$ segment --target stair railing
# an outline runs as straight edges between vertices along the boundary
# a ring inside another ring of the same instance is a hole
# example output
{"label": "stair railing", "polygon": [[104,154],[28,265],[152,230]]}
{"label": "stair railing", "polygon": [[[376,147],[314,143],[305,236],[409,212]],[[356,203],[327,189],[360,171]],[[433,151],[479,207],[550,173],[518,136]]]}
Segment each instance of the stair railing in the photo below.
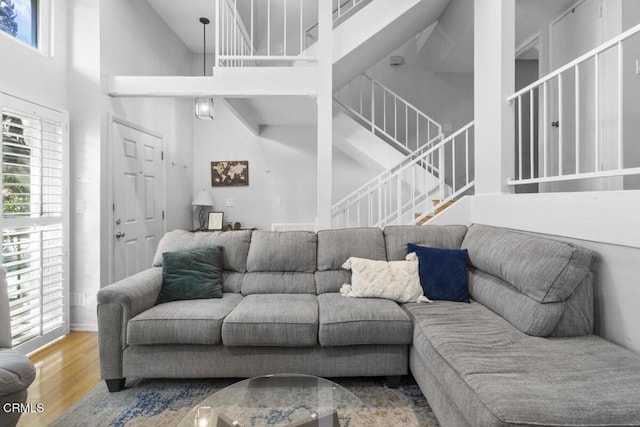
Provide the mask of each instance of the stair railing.
{"label": "stair railing", "polygon": [[367,2],[367,0],[335,0],[333,4],[337,3],[337,7],[335,8],[334,15],[334,22],[338,21],[344,16],[345,16],[353,11],[363,3]]}
{"label": "stair railing", "polygon": [[442,133],[442,126],[437,122],[384,85],[365,74],[361,74],[334,94],[334,100],[340,105],[363,126],[405,154],[412,153]]}
{"label": "stair railing", "polygon": [[216,20],[215,67],[240,67],[284,65],[292,65],[301,61],[316,62],[316,57],[302,54],[306,48],[306,29],[309,22],[318,22],[317,9],[310,0],[284,0],[282,9],[273,7],[271,0],[215,0]]}
{"label": "stair railing", "polygon": [[[334,28],[344,22],[356,12],[366,5],[372,2],[374,0],[333,0],[334,4],[334,9],[332,10],[333,26]],[[318,39],[318,22],[311,26],[305,31],[306,47],[308,47]]]}
{"label": "stair railing", "polygon": [[[372,226],[382,227],[393,224],[414,224],[422,220],[453,199],[469,193],[474,185],[474,169],[473,165],[474,145],[473,121],[445,139],[438,137],[440,141],[420,149],[410,155],[395,167],[379,175],[334,205],[332,209],[332,228],[343,228]],[[439,199],[439,203],[433,204],[434,199]]]}
{"label": "stair railing", "polygon": [[[640,162],[625,157],[626,144],[635,143],[635,135],[625,135],[625,111],[630,103],[635,103],[629,108],[636,108],[635,99],[625,93],[625,83],[629,83],[634,91],[637,84],[637,66],[632,66],[631,60],[636,60],[635,46],[639,42],[640,24],[579,57],[513,94],[508,100],[514,107],[516,130],[516,161],[514,178],[508,181],[509,185],[534,184],[640,174]],[[626,59],[625,44],[631,53],[630,58]],[[539,114],[542,125],[536,127]]]}

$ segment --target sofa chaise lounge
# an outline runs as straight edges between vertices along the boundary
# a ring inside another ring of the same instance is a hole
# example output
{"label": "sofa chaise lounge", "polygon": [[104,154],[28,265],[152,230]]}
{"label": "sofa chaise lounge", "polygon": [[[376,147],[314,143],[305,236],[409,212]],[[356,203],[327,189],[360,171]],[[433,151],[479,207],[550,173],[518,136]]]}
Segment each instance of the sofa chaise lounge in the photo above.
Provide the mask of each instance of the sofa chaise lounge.
{"label": "sofa chaise lounge", "polygon": [[[410,370],[443,426],[486,425],[640,425],[640,356],[593,335],[592,253],[570,244],[489,226],[431,226],[427,225],[321,231],[317,233],[248,231],[190,233],[178,230],[166,234],[159,245],[153,267],[98,291],[99,342],[101,373],[111,391],[121,390],[127,377],[158,378],[241,377],[287,372],[303,373],[329,377],[352,376],[389,376],[391,386]],[[350,257],[392,261],[405,259],[409,243],[430,247],[468,250],[470,265],[468,274],[471,303],[442,301],[401,304],[386,299],[343,297],[339,287],[351,281],[351,273],[340,266]],[[155,303],[162,286],[162,253],[214,246],[223,247],[223,298]]]}

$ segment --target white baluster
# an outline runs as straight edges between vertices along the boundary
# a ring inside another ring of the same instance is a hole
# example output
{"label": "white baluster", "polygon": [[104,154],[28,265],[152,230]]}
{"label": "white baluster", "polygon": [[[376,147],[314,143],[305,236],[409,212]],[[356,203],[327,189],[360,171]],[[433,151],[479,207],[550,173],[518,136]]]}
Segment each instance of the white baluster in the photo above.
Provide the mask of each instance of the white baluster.
{"label": "white baluster", "polygon": [[267,56],[270,56],[271,48],[271,0],[267,0]]}
{"label": "white baluster", "polygon": [[[559,122],[560,126],[564,126],[563,113],[563,81],[562,74],[558,74],[558,93],[559,115]],[[558,127],[559,155],[558,160],[559,158],[559,171],[558,175],[560,176],[563,175],[563,136],[562,127]]]}
{"label": "white baluster", "polygon": [[470,181],[469,173],[470,169],[469,164],[469,130],[466,130],[465,133],[465,181],[465,185],[469,183]]}
{"label": "white baluster", "polygon": [[375,130],[376,123],[375,118],[376,120],[375,107],[375,88],[373,80],[370,80],[371,84],[371,118],[372,116],[371,123],[371,131],[374,132]]}
{"label": "white baluster", "polygon": [[576,64],[575,69],[575,106],[576,110],[575,115],[575,166],[576,174],[580,174],[580,156],[581,154],[580,145],[581,137],[580,139],[581,127],[581,116],[580,83],[580,79],[579,64]]}
{"label": "white baluster", "polygon": [[523,148],[522,115],[523,105],[522,100],[522,96],[518,96],[517,100],[518,122],[518,169],[519,167],[518,173],[519,179],[522,180],[523,178]]}
{"label": "white baluster", "polygon": [[219,0],[215,0],[215,29],[217,34],[216,38],[215,49],[215,63],[216,67],[220,67],[220,62],[219,58],[220,54],[220,39],[221,35],[220,26],[220,5]]}
{"label": "white baluster", "polygon": [[530,178],[535,178],[534,169],[534,133],[535,129],[534,122],[534,110],[535,106],[534,97],[534,88],[530,92],[530,135],[529,139],[530,157]]}
{"label": "white baluster", "polygon": [[618,41],[618,48],[618,119],[618,151],[617,162],[619,170],[623,169],[623,148],[624,126],[624,111],[623,107],[624,81],[624,54],[622,41]]}
{"label": "white baluster", "polygon": [[599,105],[600,101],[599,86],[600,75],[599,56],[597,53],[594,58],[595,62],[595,136],[595,148],[594,146],[595,154],[595,167],[594,171],[597,172],[600,170],[600,159],[599,150],[600,134],[599,136],[600,128],[600,114]]}
{"label": "white baluster", "polygon": [[544,100],[543,107],[543,167],[543,176],[545,179],[548,175],[548,171],[547,167],[548,163],[547,159],[548,153],[548,149],[549,125],[548,102],[548,83],[545,81],[543,84],[543,96]]}

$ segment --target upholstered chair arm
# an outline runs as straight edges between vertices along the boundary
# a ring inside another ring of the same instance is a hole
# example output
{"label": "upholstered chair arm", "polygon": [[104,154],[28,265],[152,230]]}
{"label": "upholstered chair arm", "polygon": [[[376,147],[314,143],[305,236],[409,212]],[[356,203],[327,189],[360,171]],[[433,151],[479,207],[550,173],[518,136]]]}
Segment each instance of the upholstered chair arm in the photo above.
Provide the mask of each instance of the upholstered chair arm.
{"label": "upholstered chair arm", "polygon": [[154,306],[162,285],[162,267],[153,267],[101,289],[97,296],[98,305],[97,307],[99,348],[101,375],[103,379],[107,380],[123,378],[122,356],[126,343],[127,322],[136,315]]}

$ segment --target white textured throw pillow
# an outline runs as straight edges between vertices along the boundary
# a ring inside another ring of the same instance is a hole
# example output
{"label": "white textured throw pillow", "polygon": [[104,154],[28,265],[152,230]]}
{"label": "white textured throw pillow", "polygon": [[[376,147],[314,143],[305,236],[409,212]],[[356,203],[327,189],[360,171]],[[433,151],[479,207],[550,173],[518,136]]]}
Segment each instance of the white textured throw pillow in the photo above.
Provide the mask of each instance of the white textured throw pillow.
{"label": "white textured throw pillow", "polygon": [[412,302],[431,302],[424,294],[420,282],[418,270],[418,260],[415,253],[411,253],[406,256],[406,261],[381,261],[352,257],[348,258],[342,267],[352,271],[351,284],[344,284],[340,290],[341,295],[352,297],[372,297],[390,299],[401,303]]}

